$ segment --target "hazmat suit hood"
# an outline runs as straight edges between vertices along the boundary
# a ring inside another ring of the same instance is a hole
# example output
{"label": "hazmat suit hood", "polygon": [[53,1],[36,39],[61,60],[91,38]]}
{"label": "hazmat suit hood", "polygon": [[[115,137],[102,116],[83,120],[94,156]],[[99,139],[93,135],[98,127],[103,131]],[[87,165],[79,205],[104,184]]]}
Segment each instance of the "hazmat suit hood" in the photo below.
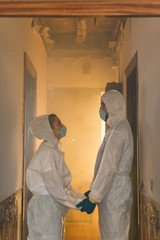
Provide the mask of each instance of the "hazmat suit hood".
{"label": "hazmat suit hood", "polygon": [[42,139],[52,142],[52,144],[56,145],[57,143],[58,145],[58,140],[55,135],[50,125],[49,120],[49,115],[42,115],[40,116],[39,116],[35,118],[31,121],[29,129],[32,135],[38,138],[38,139]]}
{"label": "hazmat suit hood", "polygon": [[101,96],[101,99],[104,103],[107,109],[108,113],[109,116],[107,120],[107,124],[111,127],[115,125],[115,124],[121,120],[127,119],[126,118],[126,114],[125,103],[123,95],[118,91],[114,90],[110,90],[106,92]]}

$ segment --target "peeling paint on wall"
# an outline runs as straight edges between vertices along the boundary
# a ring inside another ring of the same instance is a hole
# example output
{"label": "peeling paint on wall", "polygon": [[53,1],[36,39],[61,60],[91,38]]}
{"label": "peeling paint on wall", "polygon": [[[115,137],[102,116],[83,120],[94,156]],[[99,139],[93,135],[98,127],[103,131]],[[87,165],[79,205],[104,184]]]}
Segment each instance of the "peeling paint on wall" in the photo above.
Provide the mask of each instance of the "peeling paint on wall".
{"label": "peeling paint on wall", "polygon": [[13,194],[2,202],[0,204],[0,240],[8,239],[9,240],[14,240],[21,239],[21,209],[22,191],[20,190]]}
{"label": "peeling paint on wall", "polygon": [[140,212],[141,210],[140,223],[140,232],[141,240],[159,240],[160,238],[160,204],[157,203],[147,197],[146,197],[144,193],[141,193]]}

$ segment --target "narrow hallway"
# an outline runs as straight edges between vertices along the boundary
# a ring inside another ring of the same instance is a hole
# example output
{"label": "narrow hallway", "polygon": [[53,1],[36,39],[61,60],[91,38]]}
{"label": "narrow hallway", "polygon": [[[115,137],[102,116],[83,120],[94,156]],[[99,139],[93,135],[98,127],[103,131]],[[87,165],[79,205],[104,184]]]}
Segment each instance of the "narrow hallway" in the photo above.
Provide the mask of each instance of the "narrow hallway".
{"label": "narrow hallway", "polygon": [[[160,55],[159,41],[160,35],[160,18],[144,18],[102,17],[96,17],[12,18],[0,18],[0,50],[1,54],[0,67],[0,106],[1,122],[0,127],[1,131],[0,150],[0,240],[27,240],[26,210],[28,202],[32,195],[25,185],[25,172],[31,157],[41,142],[31,138],[28,128],[30,120],[35,116],[43,114],[56,113],[64,122],[67,127],[67,137],[62,140],[62,150],[65,154],[65,159],[73,177],[73,186],[82,193],[88,190],[93,175],[95,162],[98,149],[104,135],[106,126],[102,124],[98,114],[101,94],[105,91],[106,86],[114,87],[115,82],[121,86],[127,107],[127,118],[132,122],[135,139],[135,157],[131,177],[134,187],[134,201],[132,209],[130,235],[129,240],[160,240],[160,198],[159,183],[160,179],[159,170],[160,165],[159,160],[160,153],[159,146],[159,137],[160,133],[159,122],[160,118],[159,103],[160,97],[159,93],[160,85],[159,77],[160,73],[159,63]],[[98,217],[98,209],[91,216],[71,209],[66,218],[66,225],[65,230],[66,240],[78,239],[99,240]]]}

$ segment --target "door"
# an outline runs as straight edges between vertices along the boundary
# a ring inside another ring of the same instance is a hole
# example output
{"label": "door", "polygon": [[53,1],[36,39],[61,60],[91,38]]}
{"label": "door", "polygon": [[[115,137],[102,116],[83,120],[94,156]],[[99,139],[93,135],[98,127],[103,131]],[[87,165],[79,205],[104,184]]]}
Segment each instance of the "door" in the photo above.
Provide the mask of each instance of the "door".
{"label": "door", "polygon": [[27,188],[25,181],[26,170],[29,164],[29,162],[34,153],[35,147],[34,137],[29,133],[29,124],[30,122],[34,117],[36,113],[36,79],[37,77],[36,72],[29,58],[25,52],[24,54],[24,142],[23,147],[24,145],[23,172],[23,205],[22,203],[23,209],[23,240],[27,240],[27,215],[26,217],[27,209],[27,205],[32,195],[31,194]]}
{"label": "door", "polygon": [[133,186],[133,203],[131,211],[131,217],[130,234],[129,239],[132,240],[138,239],[138,226],[139,222],[138,219],[138,215],[139,203],[138,205],[139,200],[138,183],[138,177],[139,173],[138,168],[138,141],[137,126],[138,106],[138,87],[137,60],[137,54],[136,54],[130,63],[128,67],[125,72],[126,73],[127,83],[127,117],[132,129],[134,141],[134,152],[133,165],[132,170],[130,175]]}

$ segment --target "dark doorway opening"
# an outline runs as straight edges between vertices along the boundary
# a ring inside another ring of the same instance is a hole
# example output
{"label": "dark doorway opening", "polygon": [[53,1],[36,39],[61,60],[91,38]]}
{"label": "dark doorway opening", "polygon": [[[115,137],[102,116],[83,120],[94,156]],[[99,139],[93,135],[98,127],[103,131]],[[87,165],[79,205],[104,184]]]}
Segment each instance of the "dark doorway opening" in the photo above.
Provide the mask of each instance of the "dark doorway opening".
{"label": "dark doorway opening", "polygon": [[138,239],[139,223],[139,174],[139,170],[138,165],[139,167],[138,160],[139,162],[138,155],[138,133],[137,129],[138,125],[137,123],[138,111],[138,64],[138,57],[137,52],[135,55],[128,66],[125,72],[127,81],[127,117],[132,129],[134,141],[134,152],[133,165],[132,170],[130,175],[133,186],[133,203],[131,211],[131,217],[130,234],[129,239],[132,240]]}

